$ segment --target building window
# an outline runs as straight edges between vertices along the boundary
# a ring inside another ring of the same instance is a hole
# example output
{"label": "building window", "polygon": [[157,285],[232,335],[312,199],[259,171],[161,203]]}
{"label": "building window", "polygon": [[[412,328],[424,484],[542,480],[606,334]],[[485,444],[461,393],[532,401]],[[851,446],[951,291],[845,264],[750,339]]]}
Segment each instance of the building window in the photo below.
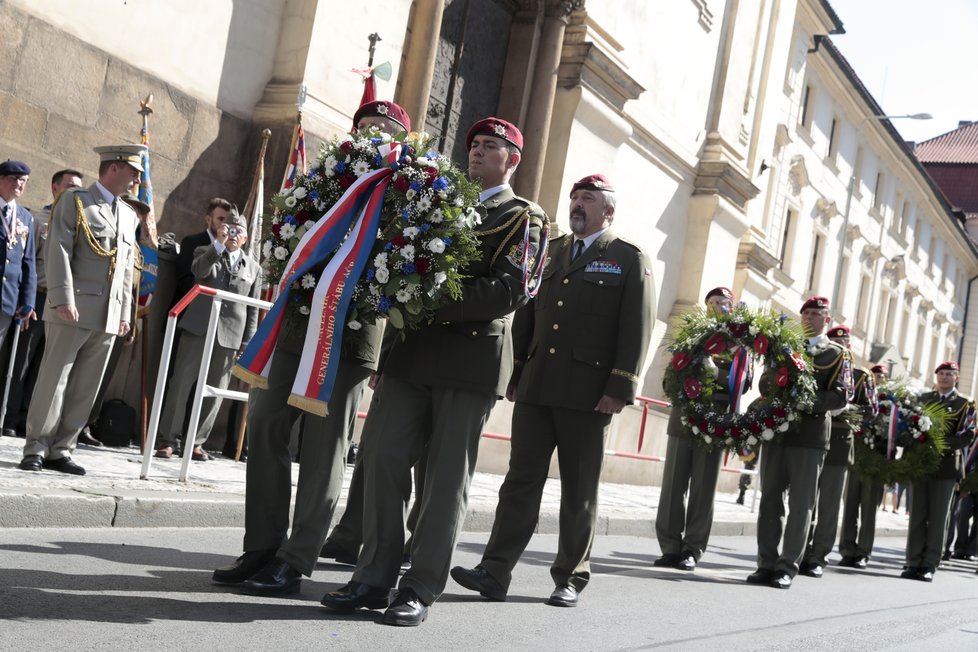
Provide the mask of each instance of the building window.
{"label": "building window", "polygon": [[872,208],[878,212],[881,212],[883,201],[883,193],[885,176],[882,172],[878,172],[874,186]]}
{"label": "building window", "polygon": [[889,298],[885,306],[886,316],[882,333],[882,339],[884,343],[889,343],[893,342],[894,330],[894,325],[896,320],[897,304],[896,296],[889,294]]}
{"label": "building window", "polygon": [[794,232],[796,227],[797,219],[797,211],[789,208],[786,212],[784,223],[780,253],[780,261],[779,268],[789,274],[790,264],[790,259],[793,247]]}
{"label": "building window", "polygon": [[869,298],[871,283],[871,279],[870,275],[865,273],[861,275],[857,298],[857,304],[856,323],[858,327],[865,331],[867,327],[869,312]]}
{"label": "building window", "polygon": [[900,350],[907,351],[910,345],[909,330],[911,315],[911,308],[909,300],[907,300],[904,307],[901,323],[901,330],[900,334],[901,342]]}
{"label": "building window", "polygon": [[901,205],[898,222],[898,232],[901,237],[906,238],[907,232],[910,209],[910,200],[904,200]]}
{"label": "building window", "polygon": [[814,91],[811,84],[806,84],[802,100],[800,119],[800,125],[805,128],[810,128],[812,113],[811,106],[814,100]]}
{"label": "building window", "polygon": [[914,354],[914,369],[921,378],[926,378],[927,376],[923,366],[923,351],[925,330],[926,326],[924,320],[918,320]]}
{"label": "building window", "polygon": [[936,331],[936,330],[932,333],[931,344],[930,364],[928,365],[928,369],[932,370],[937,367],[938,361],[942,359],[939,355],[940,339]]}
{"label": "building window", "polygon": [[838,312],[844,316],[845,314],[844,308],[846,303],[845,298],[846,297],[847,281],[849,273],[849,269],[850,257],[848,252],[843,251],[841,269],[837,301],[838,299]]}
{"label": "building window", "polygon": [[936,278],[937,268],[937,237],[933,234],[930,239],[927,253],[928,255],[928,272],[931,278]]}
{"label": "building window", "polygon": [[815,290],[816,283],[821,262],[822,251],[824,239],[822,235],[816,235],[815,237],[812,256],[808,276],[807,289],[811,290]]}
{"label": "building window", "polygon": [[942,257],[942,263],[940,271],[941,273],[941,282],[940,287],[942,291],[948,291],[948,278],[950,274],[949,259],[947,252],[945,251]]}
{"label": "building window", "polygon": [[828,141],[827,157],[834,162],[837,153],[839,136],[839,118],[833,117],[830,129]]}
{"label": "building window", "polygon": [[861,187],[862,183],[862,170],[864,163],[865,153],[863,147],[858,146],[852,173],[852,192],[855,197],[861,197],[862,195]]}

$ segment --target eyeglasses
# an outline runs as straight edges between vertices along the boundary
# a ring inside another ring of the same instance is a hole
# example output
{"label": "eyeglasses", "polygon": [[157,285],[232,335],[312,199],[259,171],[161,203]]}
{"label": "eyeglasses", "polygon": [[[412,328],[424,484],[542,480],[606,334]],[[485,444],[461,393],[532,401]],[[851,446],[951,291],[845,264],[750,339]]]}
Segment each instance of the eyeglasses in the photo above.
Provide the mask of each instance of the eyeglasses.
{"label": "eyeglasses", "polygon": [[20,184],[24,184],[28,181],[29,177],[28,175],[22,175],[18,176],[10,175],[4,175],[4,178],[10,179],[15,183]]}

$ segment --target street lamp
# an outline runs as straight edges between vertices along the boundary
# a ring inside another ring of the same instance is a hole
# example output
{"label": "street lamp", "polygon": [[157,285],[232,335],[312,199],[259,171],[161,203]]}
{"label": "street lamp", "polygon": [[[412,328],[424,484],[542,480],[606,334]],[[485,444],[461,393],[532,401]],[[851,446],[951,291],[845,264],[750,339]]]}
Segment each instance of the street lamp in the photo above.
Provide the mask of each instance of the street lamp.
{"label": "street lamp", "polygon": [[[856,161],[854,161],[853,167],[848,186],[843,223],[839,236],[840,247],[835,274],[831,304],[831,309],[837,321],[840,314],[839,295],[843,268],[843,264],[850,212],[857,176]],[[857,134],[861,131],[863,124],[868,120],[890,120],[897,119],[930,120],[933,116],[928,113],[916,113],[903,115],[874,115],[864,116],[856,128]]]}

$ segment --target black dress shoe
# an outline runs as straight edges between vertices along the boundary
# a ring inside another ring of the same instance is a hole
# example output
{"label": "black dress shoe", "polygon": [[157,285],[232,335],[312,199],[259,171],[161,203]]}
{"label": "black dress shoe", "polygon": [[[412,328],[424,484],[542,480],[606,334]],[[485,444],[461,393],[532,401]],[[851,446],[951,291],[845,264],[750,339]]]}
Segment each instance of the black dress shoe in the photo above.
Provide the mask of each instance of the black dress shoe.
{"label": "black dress shoe", "polygon": [[816,563],[810,563],[806,562],[800,566],[799,573],[806,576],[816,578],[821,578],[823,575],[822,567]]}
{"label": "black dress shoe", "polygon": [[751,584],[764,585],[769,585],[775,575],[773,570],[760,568],[749,575],[746,579],[747,582]]}
{"label": "black dress shoe", "polygon": [[358,560],[357,554],[342,547],[330,539],[326,539],[319,555],[319,558],[332,559],[339,563],[347,565],[356,565]]}
{"label": "black dress shoe", "polygon": [[579,599],[579,593],[576,588],[570,585],[561,585],[556,587],[547,601],[546,604],[553,606],[564,607],[576,607]]}
{"label": "black dress shoe", "polygon": [[104,447],[103,443],[94,437],[91,433],[89,426],[85,426],[79,434],[77,443],[95,447]]}
{"label": "black dress shoe", "polygon": [[11,428],[3,428],[2,431],[2,435],[5,436],[13,437],[17,437],[18,435],[15,429]]}
{"label": "black dress shoe", "polygon": [[256,551],[247,551],[237,558],[232,564],[215,570],[212,576],[212,582],[221,585],[238,585],[250,578],[271,562],[277,551],[273,549]]}
{"label": "black dress shoe", "polygon": [[243,583],[243,591],[251,595],[267,596],[286,595],[299,592],[302,574],[296,570],[287,562],[276,556],[262,569]]}
{"label": "black dress shoe", "polygon": [[412,565],[412,558],[410,553],[404,553],[401,561],[400,569],[402,572],[406,572],[411,569]]}
{"label": "black dress shoe", "polygon": [[868,564],[868,557],[858,557],[854,563],[854,567],[859,569],[863,569],[867,568]]}
{"label": "black dress shoe", "polygon": [[469,570],[457,565],[450,572],[452,578],[460,585],[465,588],[476,592],[492,601],[506,601],[507,591],[481,565]]}
{"label": "black dress shoe", "polygon": [[919,569],[916,579],[926,582],[933,582],[935,570],[927,567]]}
{"label": "black dress shoe", "polygon": [[86,470],[78,464],[74,463],[70,457],[65,457],[54,460],[46,459],[42,462],[43,468],[67,474],[77,475],[82,476],[86,474]]}
{"label": "black dress shoe", "polygon": [[665,554],[656,559],[653,563],[653,567],[662,567],[675,568],[682,558],[680,554]]}
{"label": "black dress shoe", "polygon": [[964,553],[955,553],[950,557],[955,560],[972,561],[978,561],[978,557]]}
{"label": "black dress shoe", "polygon": [[321,604],[335,611],[344,612],[353,612],[360,608],[371,609],[382,609],[388,607],[390,590],[386,588],[368,586],[358,582],[352,581],[335,591],[325,594],[321,601]]}
{"label": "black dress shoe", "polygon": [[19,468],[23,470],[34,471],[41,471],[43,466],[43,457],[39,455],[26,455],[19,464]]}
{"label": "black dress shoe", "polygon": [[687,571],[694,571],[697,564],[695,557],[692,553],[685,553],[676,565],[676,569]]}
{"label": "black dress shoe", "polygon": [[418,626],[427,619],[428,608],[414,590],[409,587],[398,591],[397,595],[384,614],[382,620],[384,624],[396,626]]}
{"label": "black dress shoe", "polygon": [[918,574],[920,569],[916,567],[909,567],[901,572],[900,577],[906,579],[917,579]]}
{"label": "black dress shoe", "polygon": [[857,565],[858,558],[853,556],[843,556],[837,565],[841,567],[856,567]]}
{"label": "black dress shoe", "polygon": [[786,572],[778,572],[773,578],[770,583],[770,587],[781,589],[790,589],[792,582],[792,577]]}

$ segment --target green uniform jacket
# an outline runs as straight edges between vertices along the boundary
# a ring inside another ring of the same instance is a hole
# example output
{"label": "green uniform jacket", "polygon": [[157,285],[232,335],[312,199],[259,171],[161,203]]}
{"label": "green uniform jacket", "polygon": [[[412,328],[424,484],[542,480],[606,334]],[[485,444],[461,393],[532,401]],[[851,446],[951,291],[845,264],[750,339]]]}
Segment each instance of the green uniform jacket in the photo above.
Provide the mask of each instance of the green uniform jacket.
{"label": "green uniform jacket", "polygon": [[517,313],[514,330],[517,395],[521,402],[580,410],[592,410],[604,394],[630,403],[634,401],[654,322],[653,282],[647,257],[638,246],[617,237],[609,228],[571,263],[571,236],[560,237],[552,243],[540,291],[535,300]]}
{"label": "green uniform jacket", "polygon": [[383,374],[424,385],[448,387],[480,392],[492,392],[502,397],[512,373],[513,350],[510,314],[527,302],[521,270],[526,219],[530,221],[529,240],[532,273],[540,263],[538,253],[542,229],[546,228],[548,218],[539,206],[517,196],[508,188],[487,199],[483,206],[487,213],[479,229],[482,256],[461,272],[465,277],[461,299],[448,304],[438,310],[434,323],[395,339],[385,355]]}
{"label": "green uniform jacket", "polygon": [[[969,412],[975,410],[975,404],[971,399],[960,394],[954,388],[951,398],[944,404],[949,417],[949,424],[946,440],[950,449],[943,454],[940,464],[934,474],[930,476],[932,479],[945,480],[951,479],[957,481],[964,478],[963,463],[960,449],[969,445],[974,441],[975,427],[973,420],[968,426]],[[924,405],[931,403],[939,403],[941,399],[940,392],[932,391],[920,395],[920,403]],[[959,437],[955,436],[961,429],[966,427],[970,429],[970,433]]]}
{"label": "green uniform jacket", "polygon": [[[840,414],[832,416],[832,431],[829,451],[826,457],[825,466],[841,466],[851,464],[853,460],[853,441],[852,430],[841,412]],[[874,385],[873,375],[863,368],[853,368],[853,375],[854,397],[847,409],[857,411],[865,420],[869,405],[870,388]]]}

